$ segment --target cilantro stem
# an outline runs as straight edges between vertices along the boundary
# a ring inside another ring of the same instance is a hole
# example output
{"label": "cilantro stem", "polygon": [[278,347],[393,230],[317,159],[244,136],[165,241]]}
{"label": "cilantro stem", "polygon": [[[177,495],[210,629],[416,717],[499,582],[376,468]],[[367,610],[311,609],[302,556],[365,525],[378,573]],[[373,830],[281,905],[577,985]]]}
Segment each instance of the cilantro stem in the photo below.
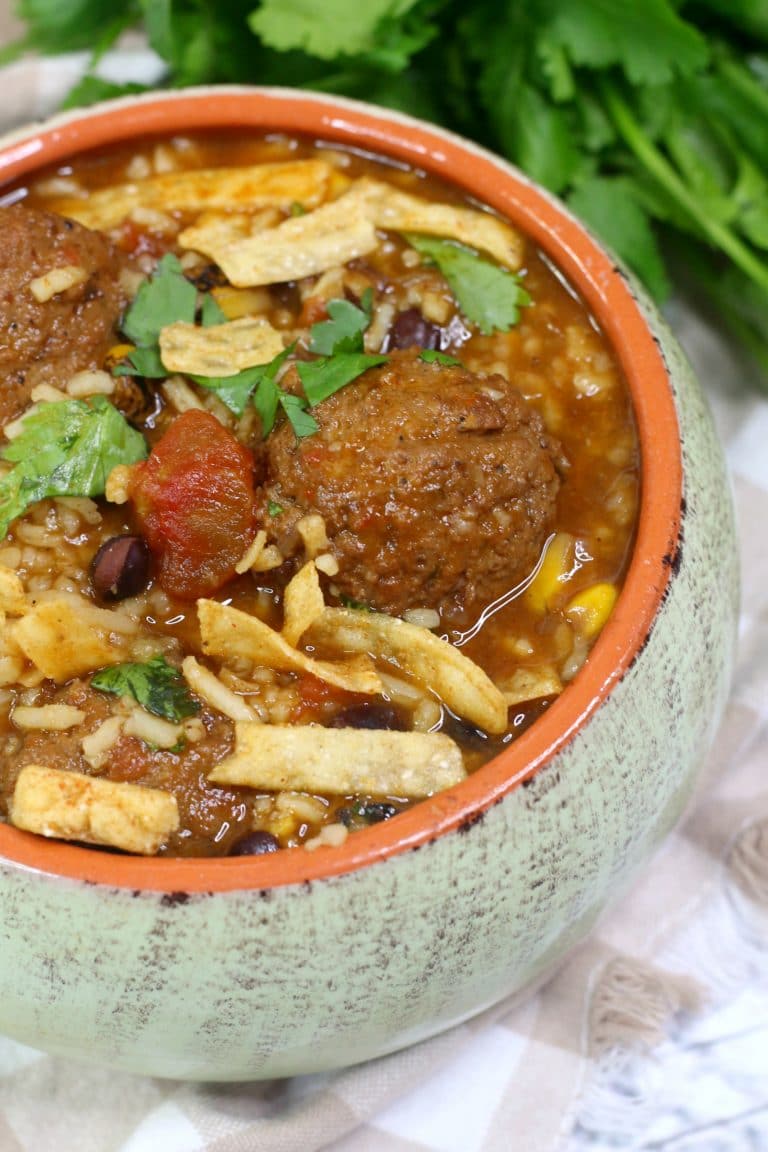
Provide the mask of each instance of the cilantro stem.
{"label": "cilantro stem", "polygon": [[617,130],[640,162],[662,187],[687,214],[713,246],[720,249],[755,283],[768,291],[768,265],[763,262],[728,228],[707,214],[671,164],[653,143],[637,121],[628,105],[619,93],[615,84],[603,77],[597,81],[604,105]]}
{"label": "cilantro stem", "polygon": [[756,111],[768,119],[768,91],[760,84],[746,67],[729,58],[721,57],[717,62],[717,70],[728,83],[755,107]]}

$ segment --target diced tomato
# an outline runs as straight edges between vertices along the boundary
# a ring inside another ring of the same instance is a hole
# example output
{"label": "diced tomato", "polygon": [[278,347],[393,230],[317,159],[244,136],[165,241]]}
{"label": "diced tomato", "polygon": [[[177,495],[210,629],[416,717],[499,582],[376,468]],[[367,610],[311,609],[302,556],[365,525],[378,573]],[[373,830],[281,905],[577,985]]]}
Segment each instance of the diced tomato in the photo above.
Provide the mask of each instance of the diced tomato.
{"label": "diced tomato", "polygon": [[313,719],[321,718],[324,709],[330,705],[335,705],[340,709],[351,702],[355,702],[361,699],[358,695],[329,684],[311,675],[300,676],[297,686],[299,698],[291,713],[291,721],[295,723],[306,718],[311,714]]}
{"label": "diced tomato", "polygon": [[132,469],[129,491],[142,531],[153,554],[162,586],[170,593],[186,600],[213,593],[235,575],[235,567],[255,534],[254,503],[254,456],[210,413],[191,409],[177,418],[154,447],[148,459]]}

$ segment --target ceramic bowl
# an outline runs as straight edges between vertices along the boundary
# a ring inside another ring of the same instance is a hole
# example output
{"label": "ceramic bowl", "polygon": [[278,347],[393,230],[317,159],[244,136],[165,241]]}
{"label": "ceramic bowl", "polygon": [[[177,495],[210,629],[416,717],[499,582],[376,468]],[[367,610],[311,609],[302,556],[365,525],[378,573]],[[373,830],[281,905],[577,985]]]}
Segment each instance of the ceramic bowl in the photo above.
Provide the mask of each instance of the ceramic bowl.
{"label": "ceramic bowl", "polygon": [[132,98],[65,115],[0,142],[0,185],[86,149],[158,133],[227,127],[305,134],[394,158],[446,178],[508,217],[553,259],[583,297],[614,345],[631,388],[641,444],[642,496],[634,558],[621,596],[585,667],[552,707],[506,751],[458,786],[416,806],[396,819],[354,835],[339,848],[212,861],[130,858],[37,838],[0,826],[0,1031],[52,1052],[160,1076],[214,1080],[283,1076],[361,1062],[426,1038],[513,994],[525,995],[560,963],[677,821],[692,788],[727,695],[734,635],[737,579],[732,511],[723,460],[702,395],[676,343],[642,290],[558,202],[500,159],[455,136],[393,112],[326,96],[275,89],[218,88]]}

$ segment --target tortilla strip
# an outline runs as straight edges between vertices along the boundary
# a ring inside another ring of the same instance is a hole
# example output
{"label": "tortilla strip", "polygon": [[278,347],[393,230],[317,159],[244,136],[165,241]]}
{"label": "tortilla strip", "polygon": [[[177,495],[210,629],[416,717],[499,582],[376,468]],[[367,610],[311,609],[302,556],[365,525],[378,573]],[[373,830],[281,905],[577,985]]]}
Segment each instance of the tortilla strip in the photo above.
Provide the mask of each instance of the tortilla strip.
{"label": "tortilla strip", "polygon": [[22,582],[17,573],[10,568],[0,565],[0,610],[4,613],[11,616],[22,616],[29,610],[29,605]]}
{"label": "tortilla strip", "polygon": [[253,366],[267,363],[283,351],[283,338],[263,317],[244,317],[225,323],[201,327],[179,320],[161,329],[159,339],[161,357],[164,367],[171,372],[210,377],[227,377]]}
{"label": "tortilla strip", "polygon": [[351,729],[328,729],[318,725],[280,726],[237,722],[235,752],[220,763],[207,777],[212,783],[241,785],[266,790],[286,790],[333,795],[389,795],[421,799],[458,783],[466,777],[460,750],[453,740],[441,733],[430,733]]}
{"label": "tortilla strip", "polygon": [[249,660],[255,665],[282,671],[310,674],[327,683],[346,690],[367,695],[381,694],[382,684],[370,659],[365,656],[334,662],[319,661],[292,647],[283,637],[254,616],[213,600],[200,599],[197,603],[203,653],[225,659],[234,657]]}
{"label": "tortilla strip", "polygon": [[38,603],[22,618],[11,626],[11,637],[29,660],[48,678],[60,683],[104,666],[118,663],[125,659],[125,653],[112,637],[118,620],[115,613],[93,606],[83,599],[80,606],[76,598],[63,596]]}
{"label": "tortilla strip", "polygon": [[91,192],[87,199],[77,197],[57,199],[51,203],[52,209],[93,229],[109,229],[117,226],[138,207],[166,212],[179,211],[200,212],[211,209],[236,212],[275,206],[287,212],[297,202],[306,207],[314,207],[325,199],[333,171],[332,166],[323,160],[311,159],[248,166],[176,171]]}
{"label": "tortilla strip", "polygon": [[321,616],[325,608],[324,600],[315,563],[311,561],[303,566],[290,581],[285,588],[283,600],[284,621],[281,634],[285,641],[294,647],[313,622]]}
{"label": "tortilla strip", "polygon": [[559,695],[563,689],[563,685],[555,670],[549,664],[540,668],[531,668],[521,667],[516,669],[508,679],[500,686],[508,706],[512,706],[529,701],[546,697]]}
{"label": "tortilla strip", "polygon": [[178,239],[180,245],[203,253],[217,263],[232,284],[238,287],[250,287],[303,279],[364,255],[376,248],[379,242],[362,200],[353,187],[349,192],[305,215],[287,219],[275,227],[245,238],[235,236],[225,241],[221,221],[212,229],[193,227],[181,232]]}
{"label": "tortilla strip", "polygon": [[335,652],[369,653],[375,657],[390,660],[429,688],[456,714],[490,733],[502,734],[507,728],[507,705],[503,695],[479,666],[462,654],[460,650],[426,629],[384,614],[335,608],[327,608],[310,630],[307,638],[327,650]]}
{"label": "tortilla strip", "polygon": [[10,807],[10,821],[18,828],[45,836],[119,848],[128,852],[152,856],[180,823],[176,798],[167,792],[124,782],[115,782],[78,773],[28,764],[19,773]]}
{"label": "tortilla strip", "polygon": [[338,198],[303,216],[286,220],[276,226],[245,237],[242,219],[201,222],[178,235],[180,246],[200,251],[216,262],[234,285],[242,287],[275,283],[321,273],[373,250],[377,244],[375,229],[422,232],[456,240],[486,252],[509,269],[518,270],[523,262],[523,239],[509,224],[485,212],[449,204],[432,203],[399,190],[383,182],[365,178],[357,181]]}
{"label": "tortilla strip", "polygon": [[519,270],[523,263],[524,243],[520,234],[504,221],[488,213],[452,204],[430,202],[401,191],[386,183],[364,178],[355,186],[359,194],[364,197],[369,207],[370,218],[377,228],[391,231],[424,233],[452,239],[489,254],[501,264],[514,271]]}

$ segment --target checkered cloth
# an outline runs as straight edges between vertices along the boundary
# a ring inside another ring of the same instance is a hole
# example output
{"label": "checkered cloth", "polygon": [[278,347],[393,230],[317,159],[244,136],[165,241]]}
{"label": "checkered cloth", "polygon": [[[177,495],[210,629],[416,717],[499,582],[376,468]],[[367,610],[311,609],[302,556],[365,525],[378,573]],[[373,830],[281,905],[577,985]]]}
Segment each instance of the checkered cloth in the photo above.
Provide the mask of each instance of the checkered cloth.
{"label": "checkered cloth", "polygon": [[[650,1058],[669,1035],[735,995],[768,958],[768,532],[753,529],[768,522],[768,402],[759,397],[744,365],[703,317],[676,301],[669,317],[705,383],[729,457],[742,536],[743,596],[740,651],[732,696],[723,726],[686,817],[627,896],[549,984],[522,1008],[501,1004],[473,1021],[416,1047],[348,1071],[254,1084],[214,1085],[165,1082],[72,1064],[0,1038],[0,1152],[313,1152],[322,1148],[342,1152],[568,1152],[573,1148],[631,1147],[654,1109],[654,1094],[643,1078]],[[4,83],[0,125],[47,112],[70,83],[80,64],[67,59],[16,64]],[[141,54],[122,59],[131,78],[151,78],[154,65]]]}

